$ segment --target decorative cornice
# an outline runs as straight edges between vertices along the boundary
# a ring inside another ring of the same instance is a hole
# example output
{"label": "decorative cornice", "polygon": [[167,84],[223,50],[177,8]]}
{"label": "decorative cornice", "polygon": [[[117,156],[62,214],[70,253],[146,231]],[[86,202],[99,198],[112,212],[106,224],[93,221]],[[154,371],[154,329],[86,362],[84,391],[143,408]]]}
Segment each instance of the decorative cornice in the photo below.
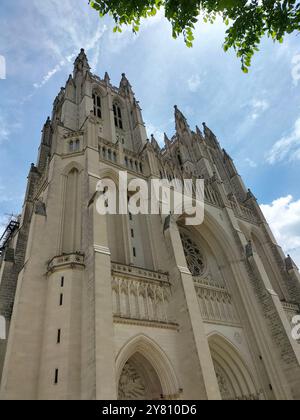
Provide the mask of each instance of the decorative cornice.
{"label": "decorative cornice", "polygon": [[74,254],[68,254],[54,257],[48,264],[48,273],[50,274],[58,270],[63,269],[75,269],[79,268],[81,269],[85,268],[84,259],[84,255],[82,254],[76,253]]}
{"label": "decorative cornice", "polygon": [[112,274],[119,277],[133,279],[135,278],[139,280],[149,281],[153,282],[164,283],[169,285],[169,280],[168,273],[165,273],[157,271],[153,271],[138,267],[123,265],[125,264],[112,263]]}
{"label": "decorative cornice", "polygon": [[104,255],[108,255],[110,256],[111,254],[110,249],[107,247],[102,246],[98,245],[94,245],[94,249],[95,253],[98,253]]}
{"label": "decorative cornice", "polygon": [[179,325],[175,323],[166,323],[157,321],[143,320],[135,319],[125,318],[118,316],[114,316],[114,323],[119,324],[125,324],[136,325],[155,328],[166,329],[177,331],[179,331]]}

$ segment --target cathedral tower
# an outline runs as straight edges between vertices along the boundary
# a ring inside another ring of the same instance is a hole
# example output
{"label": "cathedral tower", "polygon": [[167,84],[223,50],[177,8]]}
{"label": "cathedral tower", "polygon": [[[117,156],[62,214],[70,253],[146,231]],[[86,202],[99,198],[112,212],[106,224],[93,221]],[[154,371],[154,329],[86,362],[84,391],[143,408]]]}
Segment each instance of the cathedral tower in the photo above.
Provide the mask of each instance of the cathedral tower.
{"label": "cathedral tower", "polygon": [[[179,108],[175,107],[176,132],[172,138],[165,137],[165,147],[160,146],[153,135],[148,141],[140,107],[126,74],[122,75],[119,87],[113,86],[107,73],[103,80],[91,73],[86,53],[82,49],[74,64],[74,71],[55,99],[52,114],[44,124],[37,163],[30,168],[26,195],[21,217],[11,221],[1,241],[0,280],[0,315],[6,318],[7,338],[0,341],[0,399],[193,399],[197,400],[300,399],[300,346],[292,337],[292,319],[300,310],[300,278],[298,270],[290,257],[286,257],[275,240],[254,196],[245,186],[230,156],[221,147],[215,135],[204,122],[203,130],[191,128]],[[142,179],[149,183],[153,179],[205,179],[205,218],[202,226],[186,227],[181,217],[156,215],[100,215],[96,209],[96,185],[103,178],[109,178],[117,183],[119,171],[127,171],[129,179]]]}

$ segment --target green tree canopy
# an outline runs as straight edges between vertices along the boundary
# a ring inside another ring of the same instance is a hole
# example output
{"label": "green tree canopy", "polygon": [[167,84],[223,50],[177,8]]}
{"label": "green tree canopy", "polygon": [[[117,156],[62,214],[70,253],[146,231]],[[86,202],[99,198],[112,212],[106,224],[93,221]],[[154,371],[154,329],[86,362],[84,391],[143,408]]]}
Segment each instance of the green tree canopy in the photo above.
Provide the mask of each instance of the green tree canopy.
{"label": "green tree canopy", "polygon": [[223,48],[226,52],[230,48],[234,48],[241,59],[243,72],[248,72],[253,55],[258,49],[262,36],[267,35],[275,41],[283,42],[284,35],[300,30],[300,0],[89,0],[91,6],[98,11],[101,17],[108,14],[112,16],[116,23],[114,31],[122,32],[121,25],[132,25],[133,31],[138,32],[141,23],[141,19],[155,16],[160,9],[164,9],[165,16],[172,26],[173,37],[176,38],[182,34],[188,47],[193,47],[195,25],[202,16],[205,22],[214,23],[219,15],[228,27]]}

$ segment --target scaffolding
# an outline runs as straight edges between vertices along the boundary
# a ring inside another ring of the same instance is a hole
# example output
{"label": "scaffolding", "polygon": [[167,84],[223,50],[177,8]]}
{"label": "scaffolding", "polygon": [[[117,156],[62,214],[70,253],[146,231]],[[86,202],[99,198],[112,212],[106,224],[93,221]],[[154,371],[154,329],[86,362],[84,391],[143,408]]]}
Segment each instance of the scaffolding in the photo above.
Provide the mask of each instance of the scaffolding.
{"label": "scaffolding", "polygon": [[20,224],[18,218],[14,217],[12,217],[8,223],[8,224],[5,230],[0,239],[0,255],[1,255],[7,244],[17,229],[19,228]]}

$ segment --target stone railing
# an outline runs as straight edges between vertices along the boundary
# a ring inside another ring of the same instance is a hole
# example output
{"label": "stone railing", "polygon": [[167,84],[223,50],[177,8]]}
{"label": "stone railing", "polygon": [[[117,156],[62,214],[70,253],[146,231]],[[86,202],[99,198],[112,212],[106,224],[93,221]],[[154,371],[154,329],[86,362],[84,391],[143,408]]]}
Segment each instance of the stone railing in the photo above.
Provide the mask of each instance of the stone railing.
{"label": "stone railing", "polygon": [[218,192],[215,190],[208,180],[205,181],[204,194],[204,198],[206,203],[211,204],[218,207],[222,207],[222,202]]}
{"label": "stone railing", "polygon": [[247,221],[251,223],[257,224],[258,222],[256,217],[252,210],[249,208],[237,203],[237,202],[230,200],[230,204],[231,204],[233,210],[236,217]]}
{"label": "stone railing", "polygon": [[100,158],[114,163],[119,164],[119,151],[117,145],[109,142],[99,137],[98,147],[99,151]]}
{"label": "stone railing", "polygon": [[124,167],[128,170],[140,174],[144,174],[144,169],[142,161],[136,157],[135,153],[132,152],[126,149],[123,150],[123,158],[121,157],[122,155],[121,151],[119,149],[119,143],[115,144],[108,141],[100,137],[98,139],[98,145],[99,155],[101,159],[117,164]]}
{"label": "stone railing", "polygon": [[199,305],[202,317],[204,321],[218,324],[235,325],[241,325],[239,320],[233,303],[232,298],[226,288],[220,287],[207,286],[194,282],[198,298]]}
{"label": "stone railing", "polygon": [[85,267],[84,260],[84,255],[82,254],[76,253],[74,254],[70,254],[54,257],[48,264],[48,272],[52,272],[60,269],[71,268],[71,269],[76,268],[83,268]]}
{"label": "stone railing", "polygon": [[300,313],[300,309],[299,305],[291,303],[286,302],[282,302],[283,308],[285,312],[290,323],[292,324],[292,320],[294,316]]}
{"label": "stone railing", "polygon": [[124,163],[123,163],[128,170],[138,173],[143,174],[144,172],[144,170],[142,162],[125,154],[124,159]]}
{"label": "stone railing", "polygon": [[143,321],[148,321],[162,323],[171,323],[168,312],[168,308],[171,296],[171,287],[166,274],[146,270],[135,267],[131,267],[113,263],[112,272],[113,311],[115,317]]}
{"label": "stone railing", "polygon": [[113,262],[112,264],[112,268],[113,274],[120,274],[124,276],[129,278],[136,277],[140,279],[143,279],[169,283],[168,273],[165,273],[157,271],[148,270],[146,269],[133,266],[130,266]]}

